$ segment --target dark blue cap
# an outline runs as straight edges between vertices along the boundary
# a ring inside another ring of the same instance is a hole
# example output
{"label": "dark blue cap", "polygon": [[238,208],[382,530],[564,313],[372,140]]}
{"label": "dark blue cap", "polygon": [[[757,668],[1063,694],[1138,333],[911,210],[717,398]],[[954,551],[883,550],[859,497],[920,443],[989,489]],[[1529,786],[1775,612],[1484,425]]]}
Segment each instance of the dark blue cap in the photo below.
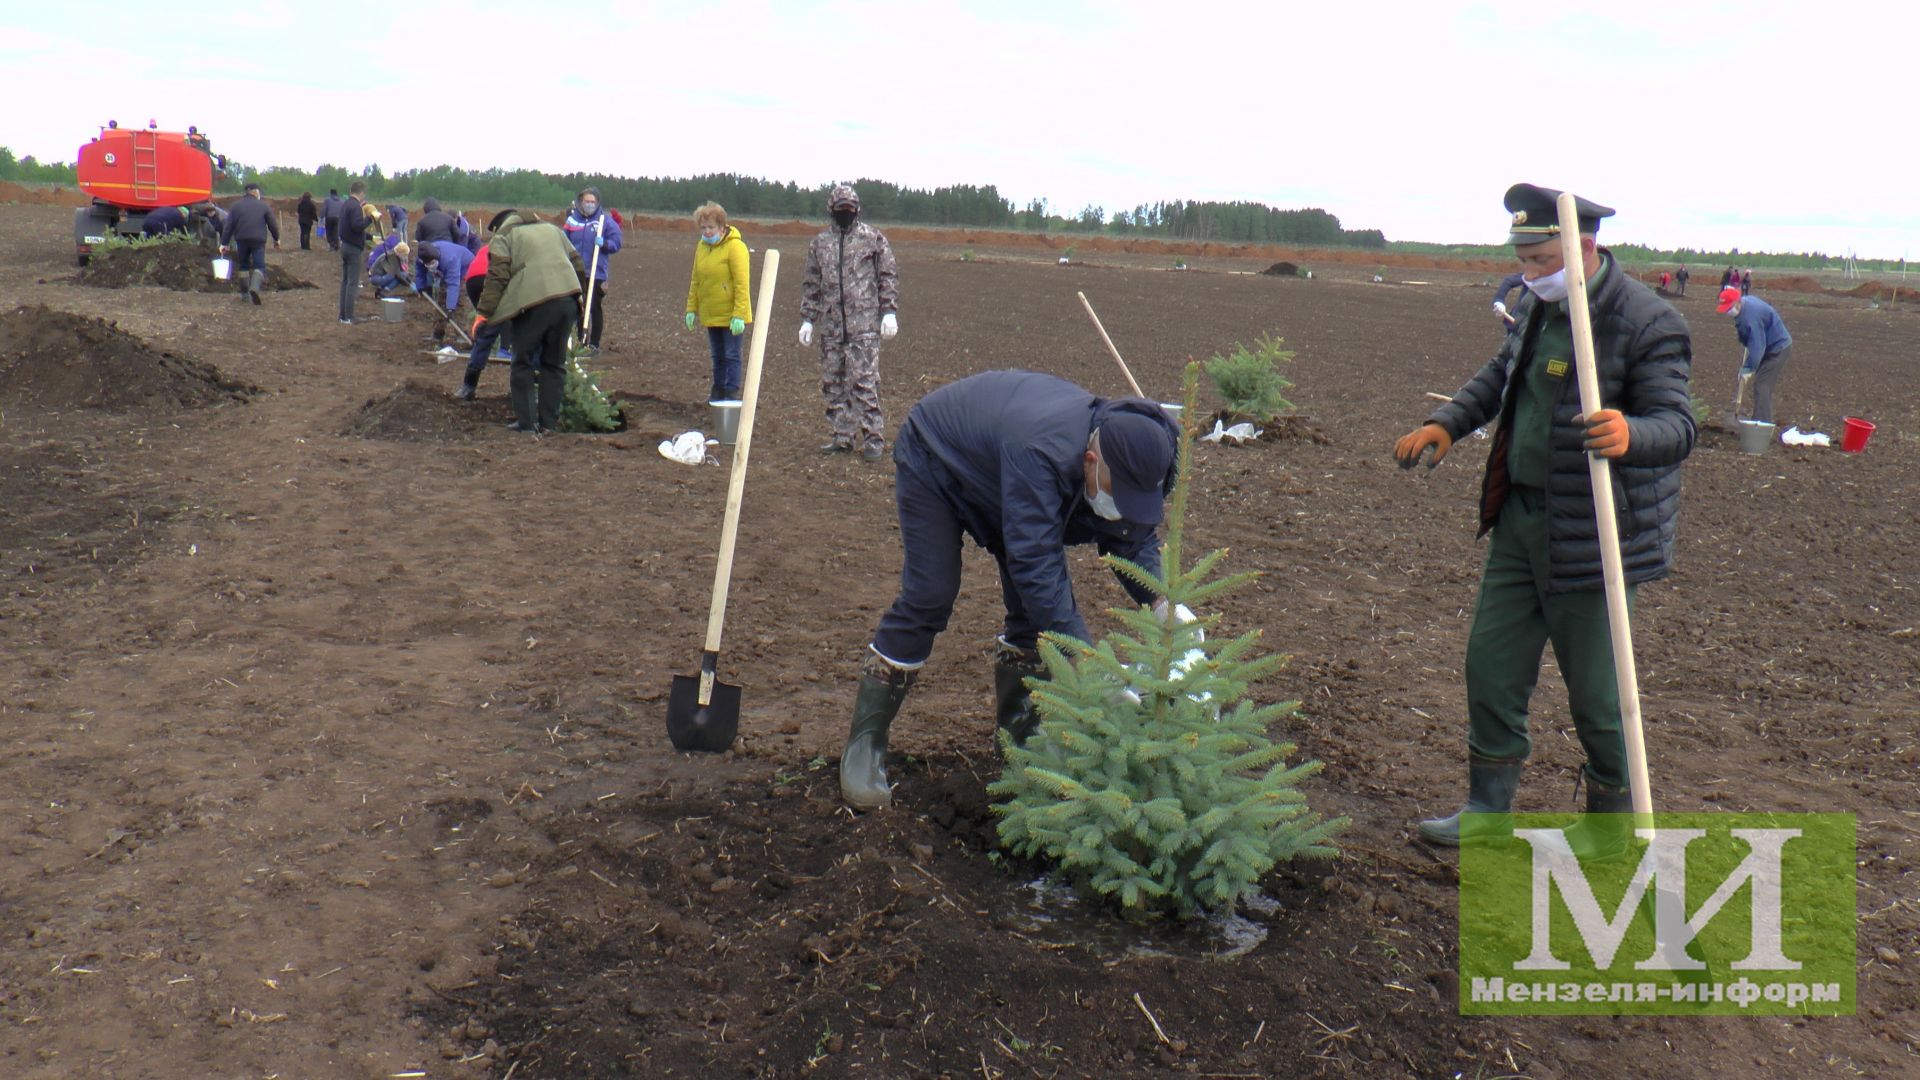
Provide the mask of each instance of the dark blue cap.
{"label": "dark blue cap", "polygon": [[1099,454],[1112,475],[1114,500],[1124,520],[1142,524],[1158,524],[1162,518],[1165,493],[1176,461],[1175,444],[1166,426],[1147,416],[1130,412],[1115,412],[1098,429]]}

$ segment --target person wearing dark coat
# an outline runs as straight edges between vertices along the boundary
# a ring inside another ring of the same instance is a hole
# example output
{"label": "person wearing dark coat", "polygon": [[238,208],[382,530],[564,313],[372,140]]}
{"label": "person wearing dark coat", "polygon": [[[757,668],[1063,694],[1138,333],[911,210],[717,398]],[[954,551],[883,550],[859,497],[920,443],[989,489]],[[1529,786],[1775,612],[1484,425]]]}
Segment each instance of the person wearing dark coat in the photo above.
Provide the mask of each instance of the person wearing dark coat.
{"label": "person wearing dark coat", "polygon": [[322,219],[324,223],[329,249],[337,252],[340,248],[339,235],[341,213],[345,202],[336,189],[330,189],[328,195],[322,204]]}
{"label": "person wearing dark coat", "polygon": [[[1568,691],[1571,717],[1585,755],[1586,811],[1613,816],[1632,810],[1588,454],[1609,458],[1620,524],[1620,560],[1629,589],[1667,575],[1675,541],[1682,464],[1698,437],[1688,391],[1692,344],[1684,318],[1597,246],[1594,233],[1612,209],[1578,199],[1578,231],[1586,271],[1597,378],[1603,407],[1584,416],[1576,376],[1556,191],[1522,183],[1508,190],[1505,203],[1514,216],[1509,238],[1524,271],[1529,295],[1513,310],[1516,320],[1499,353],[1419,428],[1398,440],[1394,453],[1404,469],[1432,450],[1431,469],[1467,433],[1496,422],[1480,498],[1480,533],[1492,535],[1466,650],[1468,797],[1461,813],[1419,822],[1418,835],[1429,843],[1452,847],[1474,839],[1485,818],[1471,818],[1463,836],[1462,813],[1509,814],[1530,744],[1528,707],[1545,647],[1550,641]],[[1624,849],[1625,834],[1596,824],[1574,844],[1595,852]]]}
{"label": "person wearing dark coat", "polygon": [[342,265],[339,317],[341,323],[350,325],[354,322],[355,304],[359,287],[368,235],[368,206],[361,200],[366,190],[366,182],[356,180],[350,185],[349,196],[342,205],[337,228],[329,227],[329,240],[338,239]]}
{"label": "person wearing dark coat", "polygon": [[276,249],[281,245],[276,212],[260,196],[260,187],[254,183],[247,183],[243,197],[230,208],[221,235],[221,251],[223,255],[231,246],[237,251],[237,257],[233,272],[239,288],[256,306],[262,303],[260,291],[264,284],[266,271],[265,250],[269,238]]}
{"label": "person wearing dark coat", "polygon": [[187,215],[182,207],[161,207],[149,212],[143,220],[141,230],[143,236],[152,237],[175,231],[187,231]]}
{"label": "person wearing dark coat", "polygon": [[1506,302],[1510,294],[1518,288],[1522,296],[1526,295],[1524,287],[1524,274],[1516,272],[1504,277],[1497,286],[1492,304],[1493,311],[1501,318],[1503,326],[1510,327],[1516,322],[1510,313]]}
{"label": "person wearing dark coat", "polygon": [[[1068,571],[1066,547],[1087,544],[1158,573],[1161,563],[1157,528],[1172,480],[1181,432],[1161,405],[1140,399],[1103,399],[1060,377],[1027,371],[989,371],[941,387],[913,406],[894,443],[895,495],[903,557],[900,592],[871,639],[858,685],[851,728],[840,766],[841,794],[855,809],[877,809],[891,804],[885,764],[889,728],[951,615],[960,588],[962,539],[969,536],[998,562],[1006,615],[995,670],[996,725],[1020,743],[1037,728],[1024,679],[1045,674],[1037,649],[1039,635],[1050,631],[1088,639]],[[1154,594],[1116,572],[1126,594],[1142,605],[1154,603]]]}
{"label": "person wearing dark coat", "polygon": [[454,218],[442,208],[437,199],[427,198],[423,204],[422,214],[415,226],[414,239],[416,247],[433,241],[456,241]]}
{"label": "person wearing dark coat", "polygon": [[303,192],[296,208],[296,217],[300,235],[300,250],[310,250],[310,236],[319,212],[310,192]]}

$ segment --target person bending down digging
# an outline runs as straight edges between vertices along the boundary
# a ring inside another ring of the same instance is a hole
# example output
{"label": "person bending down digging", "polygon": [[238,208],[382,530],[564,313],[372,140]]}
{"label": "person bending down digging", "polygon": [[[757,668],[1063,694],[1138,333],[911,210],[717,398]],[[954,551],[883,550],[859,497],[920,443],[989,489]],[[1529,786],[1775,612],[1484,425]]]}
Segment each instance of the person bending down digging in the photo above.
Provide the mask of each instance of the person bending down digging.
{"label": "person bending down digging", "polygon": [[470,336],[477,338],[487,322],[513,320],[513,358],[510,368],[510,394],[515,417],[508,430],[525,434],[540,434],[557,430],[568,356],[567,341],[580,318],[579,298],[589,286],[587,266],[558,225],[533,220],[512,209],[498,213],[489,225],[488,264]]}
{"label": "person bending down digging", "polygon": [[1568,689],[1572,719],[1586,754],[1587,813],[1627,813],[1631,805],[1587,451],[1611,459],[1621,523],[1621,555],[1630,604],[1634,585],[1666,576],[1674,542],[1681,467],[1698,435],[1689,402],[1690,336],[1682,316],[1629,275],[1594,241],[1598,223],[1613,210],[1580,199],[1577,204],[1602,409],[1581,416],[1555,191],[1521,183],[1506,192],[1505,205],[1513,214],[1510,237],[1528,287],[1500,352],[1422,426],[1397,441],[1394,455],[1409,469],[1431,448],[1436,466],[1459,436],[1498,420],[1480,496],[1480,534],[1492,533],[1466,653],[1468,798],[1460,813],[1419,822],[1418,835],[1430,843],[1456,847],[1463,839],[1461,812],[1509,813],[1529,749],[1528,708],[1544,647],[1550,640]]}
{"label": "person bending down digging", "polygon": [[[998,564],[1006,613],[995,669],[996,725],[1021,743],[1038,727],[1024,679],[1046,671],[1037,650],[1038,635],[1048,630],[1087,639],[1067,569],[1065,547],[1089,543],[1158,574],[1161,548],[1155,531],[1173,478],[1180,430],[1159,404],[1141,399],[1102,399],[1057,376],[1024,371],[990,371],[956,381],[928,395],[912,408],[894,443],[895,495],[903,553],[900,594],[878,624],[860,677],[849,736],[840,764],[841,791],[849,804],[863,811],[887,807],[892,797],[884,765],[889,729],[951,615],[960,587],[963,534],[993,554]],[[1155,601],[1154,594],[1116,573],[1127,594],[1142,605]]]}

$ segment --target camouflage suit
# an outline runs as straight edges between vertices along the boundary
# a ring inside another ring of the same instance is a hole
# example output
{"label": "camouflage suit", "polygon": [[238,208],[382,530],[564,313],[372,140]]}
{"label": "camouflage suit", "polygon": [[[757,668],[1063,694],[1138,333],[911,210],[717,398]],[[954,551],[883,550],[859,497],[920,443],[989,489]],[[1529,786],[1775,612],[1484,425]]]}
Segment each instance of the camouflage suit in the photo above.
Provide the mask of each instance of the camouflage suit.
{"label": "camouflage suit", "polygon": [[[898,276],[895,259],[883,233],[856,219],[849,228],[831,226],[810,241],[802,287],[801,318],[815,325],[822,354],[822,389],[834,445],[876,453],[885,446],[884,421],[879,395],[879,352],[882,315],[897,312]],[[859,202],[851,187],[837,184],[831,200]]]}

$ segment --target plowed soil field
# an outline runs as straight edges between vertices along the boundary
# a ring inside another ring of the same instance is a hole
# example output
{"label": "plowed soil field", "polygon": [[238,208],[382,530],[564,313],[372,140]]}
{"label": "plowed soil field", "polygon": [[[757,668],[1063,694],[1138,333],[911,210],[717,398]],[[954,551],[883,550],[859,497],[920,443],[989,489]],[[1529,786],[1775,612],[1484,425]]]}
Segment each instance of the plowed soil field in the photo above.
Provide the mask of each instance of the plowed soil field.
{"label": "plowed soil field", "polygon": [[[0,297],[115,325],[130,385],[31,370],[63,338],[36,330],[6,357],[0,488],[0,1075],[13,1078],[1135,1077],[1915,1076],[1920,1054],[1919,847],[1920,405],[1911,391],[1920,321],[1907,305],[1781,295],[1797,348],[1777,394],[1782,418],[1837,435],[1846,414],[1878,422],[1866,453],[1779,447],[1757,457],[1710,430],[1688,463],[1674,575],[1641,591],[1634,623],[1656,797],[1664,810],[1838,811],[1859,816],[1859,1015],[1833,1019],[1464,1019],[1457,1013],[1456,858],[1412,842],[1413,821],[1455,807],[1465,785],[1461,660],[1483,549],[1472,533],[1485,440],[1468,439],[1433,473],[1396,469],[1388,449],[1497,347],[1485,268],[1406,271],[1410,284],[1298,252],[1312,279],[1261,275],[1277,255],[1194,256],[1186,273],[1123,251],[1060,267],[1051,251],[902,239],[901,335],[882,349],[890,425],[927,389],[996,366],[1051,370],[1106,394],[1125,387],[1073,295],[1084,289],[1147,388],[1171,398],[1183,363],[1271,331],[1287,339],[1300,418],[1250,446],[1199,449],[1189,543],[1264,576],[1223,604],[1229,630],[1256,627],[1293,661],[1263,692],[1305,703],[1285,735],[1326,768],[1307,788],[1316,810],[1353,818],[1336,863],[1276,871],[1258,908],[1211,926],[1126,928],[1060,900],[996,851],[984,785],[996,776],[989,656],[1000,608],[992,560],[970,548],[961,607],[896,728],[896,808],[860,817],[842,809],[833,776],[862,650],[900,569],[890,465],[824,456],[816,353],[794,342],[804,237],[770,238],[784,253],[721,665],[745,697],[741,741],[723,758],[676,755],[662,727],[670,680],[699,661],[727,470],[668,462],[654,444],[705,418],[706,343],[679,328],[694,231],[634,231],[614,261],[603,367],[629,414],[622,434],[525,438],[506,432],[505,368],[489,369],[473,406],[450,401],[461,368],[432,356],[430,313],[345,327],[335,320],[335,255],[270,252],[269,261],[319,288],[269,293],[259,308],[221,294],[76,283],[65,208],[0,205]],[[1522,810],[1568,809],[1579,759],[1559,679],[1546,665]],[[1704,294],[1676,302],[1695,328],[1697,393],[1718,412],[1734,388],[1736,341]],[[1082,607],[1104,610],[1123,596],[1090,557],[1074,555]]]}

